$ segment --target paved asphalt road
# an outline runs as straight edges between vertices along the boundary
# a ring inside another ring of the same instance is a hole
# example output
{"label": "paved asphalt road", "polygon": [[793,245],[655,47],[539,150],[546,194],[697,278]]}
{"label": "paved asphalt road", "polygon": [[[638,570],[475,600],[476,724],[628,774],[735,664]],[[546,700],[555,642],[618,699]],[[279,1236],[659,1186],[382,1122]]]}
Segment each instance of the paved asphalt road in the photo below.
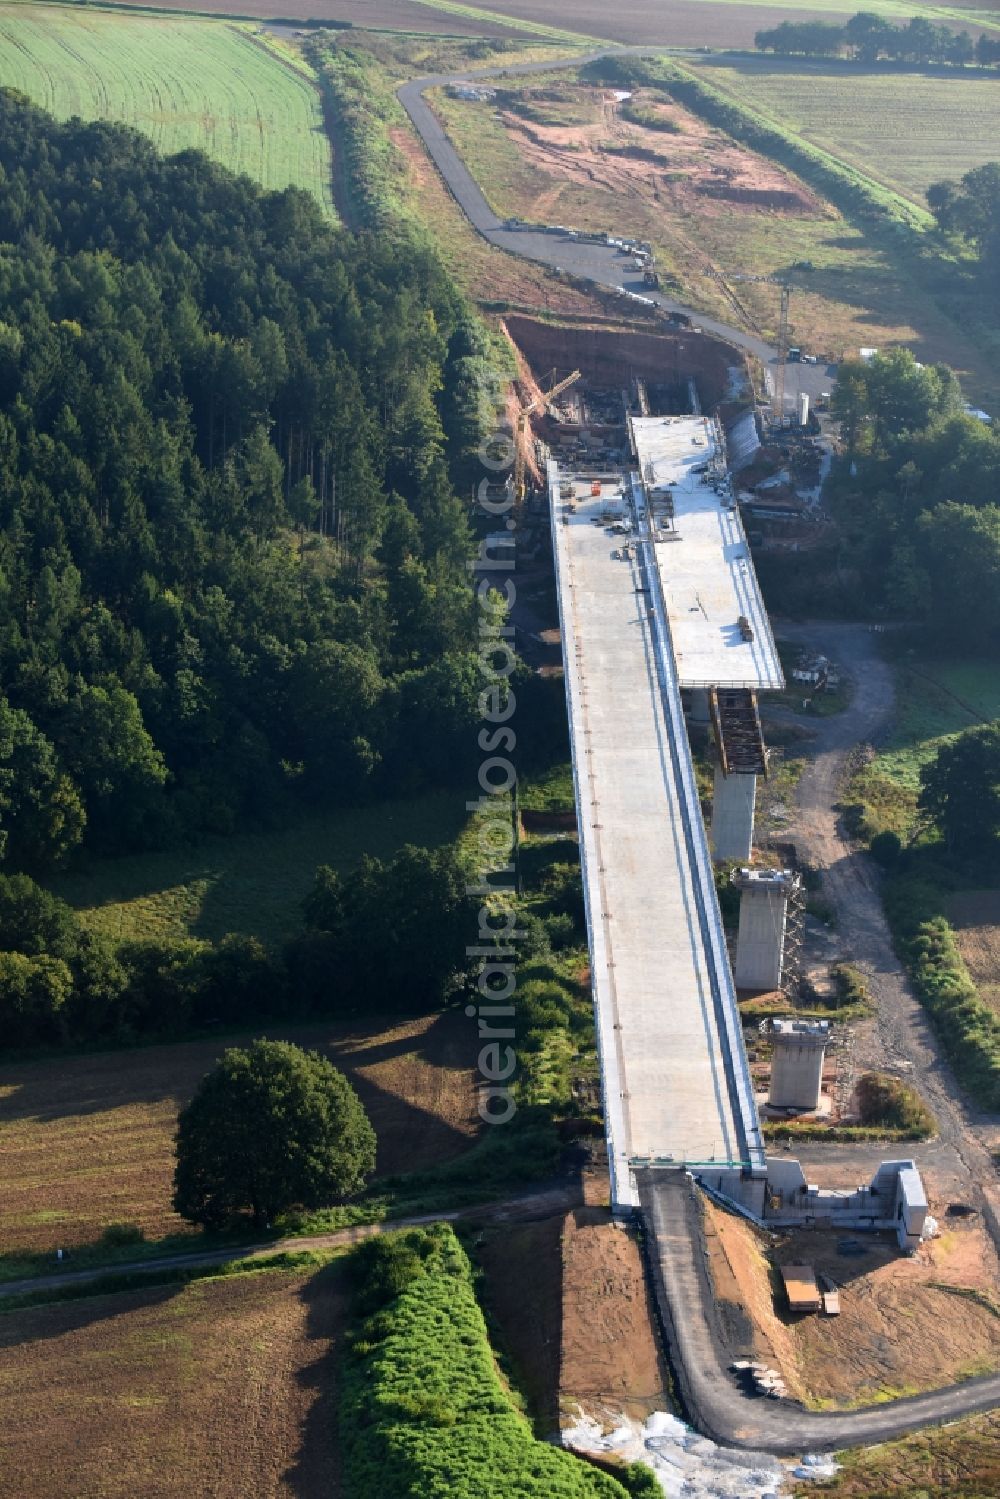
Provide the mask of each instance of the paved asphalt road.
{"label": "paved asphalt road", "polygon": [[[657,1289],[687,1410],[700,1427],[723,1444],[778,1453],[846,1447],[881,1441],[930,1424],[1000,1405],[1000,1375],[991,1375],[918,1396],[852,1412],[809,1412],[786,1403],[777,1405],[745,1395],[726,1371],[712,1332],[711,1297],[702,1266],[696,1262],[702,1240],[690,1185],[680,1173],[671,1186],[648,1194],[645,1212],[656,1248],[651,1256]],[[773,372],[777,364],[776,350],[753,334],[714,320],[643,286],[641,274],[627,269],[628,260],[613,249],[560,234],[507,229],[490,207],[423,95],[427,89],[453,81],[447,74],[408,81],[397,94],[452,193],[476,231],[497,247],[598,283],[650,295],[665,311],[685,313],[699,327],[754,355]],[[869,889],[864,914],[883,948],[868,968],[885,985],[891,973],[903,990],[877,898]],[[814,398],[833,383],[833,367],[794,364],[786,369],[786,406],[791,406],[799,389]],[[943,1129],[962,1157],[981,1155],[982,1147],[959,1117],[962,1107],[935,1095]],[[564,60],[480,70],[475,75],[485,77],[550,71],[557,67],[576,67],[606,51]],[[926,1018],[909,995],[910,1005],[894,1007],[897,1024],[903,1007],[912,1050],[928,1046]],[[820,798],[832,822],[832,789],[824,784]],[[620,54],[648,52],[648,48],[614,49]],[[608,227],[627,238],[628,224]]]}
{"label": "paved asphalt road", "polygon": [[772,1401],[747,1394],[729,1371],[714,1331],[713,1294],[705,1267],[696,1188],[680,1171],[654,1174],[640,1185],[646,1220],[650,1228],[650,1256],[659,1304],[668,1331],[671,1355],[688,1416],[705,1432],[723,1445],[781,1455],[832,1450],[881,1442],[928,1425],[942,1423],[1000,1405],[1000,1374],[992,1374],[919,1395],[850,1411],[808,1411],[793,1401]]}
{"label": "paved asphalt road", "polygon": [[[398,97],[457,203],[477,232],[500,249],[592,281],[606,288],[623,288],[649,298],[666,311],[688,315],[693,324],[751,354],[774,373],[778,364],[776,349],[752,333],[716,320],[643,285],[642,273],[630,267],[630,259],[609,246],[582,241],[561,233],[507,228],[495,214],[425,98],[425,91],[461,79],[497,78],[574,68],[603,56],[649,55],[650,47],[611,49],[538,63],[510,64],[452,75],[438,74],[408,81],[397,90]],[[835,366],[791,364],[786,367],[786,409],[792,411],[799,391],[808,393],[813,403],[822,391],[830,389],[835,376]],[[607,225],[607,231],[629,237],[629,224]]]}

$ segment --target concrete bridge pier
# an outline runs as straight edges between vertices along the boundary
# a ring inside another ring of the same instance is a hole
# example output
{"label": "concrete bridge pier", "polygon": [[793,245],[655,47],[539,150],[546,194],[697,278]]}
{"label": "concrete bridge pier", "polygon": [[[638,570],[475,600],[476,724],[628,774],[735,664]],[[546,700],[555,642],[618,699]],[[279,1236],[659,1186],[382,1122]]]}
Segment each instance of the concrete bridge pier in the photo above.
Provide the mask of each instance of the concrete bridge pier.
{"label": "concrete bridge pier", "polygon": [[737,773],[725,774],[721,766],[715,768],[714,781],[711,839],[714,861],[738,860],[743,863],[749,863],[752,847],[757,779],[755,774]]}

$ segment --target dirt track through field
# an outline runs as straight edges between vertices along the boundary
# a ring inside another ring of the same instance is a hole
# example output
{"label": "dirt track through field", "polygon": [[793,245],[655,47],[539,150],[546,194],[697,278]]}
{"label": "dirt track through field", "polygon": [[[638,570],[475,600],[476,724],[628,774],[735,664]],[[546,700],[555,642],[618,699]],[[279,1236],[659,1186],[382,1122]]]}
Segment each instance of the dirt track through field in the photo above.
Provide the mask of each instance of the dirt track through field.
{"label": "dirt track through field", "polygon": [[853,750],[860,744],[882,742],[891,725],[894,711],[894,677],[878,646],[878,638],[868,626],[825,622],[796,625],[782,621],[780,634],[834,657],[855,688],[848,708],[837,716],[809,721],[816,737],[806,749],[807,766],[797,785],[793,836],[799,858],[822,871],[823,893],[836,910],[836,932],[845,946],[844,959],[857,965],[867,976],[878,1010],[871,1056],[859,1056],[857,1065],[901,1071],[925,1098],[937,1118],[941,1137],[958,1151],[976,1183],[992,1184],[995,1172],[979,1131],[1000,1121],[975,1111],[963,1101],[959,1084],[896,956],[882,907],[877,867],[867,855],[853,846],[843,829],[837,807]]}

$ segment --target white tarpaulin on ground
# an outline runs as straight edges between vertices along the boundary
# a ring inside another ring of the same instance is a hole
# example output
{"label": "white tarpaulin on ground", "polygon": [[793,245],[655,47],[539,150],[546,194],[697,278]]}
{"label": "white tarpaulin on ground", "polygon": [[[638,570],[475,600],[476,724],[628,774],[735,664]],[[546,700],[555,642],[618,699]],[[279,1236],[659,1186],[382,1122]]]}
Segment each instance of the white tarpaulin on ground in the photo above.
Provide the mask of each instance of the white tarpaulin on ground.
{"label": "white tarpaulin on ground", "polygon": [[756,1499],[788,1493],[782,1486],[783,1470],[777,1459],[765,1453],[747,1453],[719,1447],[671,1414],[654,1412],[643,1425],[624,1416],[616,1417],[617,1425],[608,1435],[599,1421],[583,1416],[561,1433],[564,1445],[581,1453],[614,1454],[629,1462],[643,1462],[654,1471],[668,1499]]}

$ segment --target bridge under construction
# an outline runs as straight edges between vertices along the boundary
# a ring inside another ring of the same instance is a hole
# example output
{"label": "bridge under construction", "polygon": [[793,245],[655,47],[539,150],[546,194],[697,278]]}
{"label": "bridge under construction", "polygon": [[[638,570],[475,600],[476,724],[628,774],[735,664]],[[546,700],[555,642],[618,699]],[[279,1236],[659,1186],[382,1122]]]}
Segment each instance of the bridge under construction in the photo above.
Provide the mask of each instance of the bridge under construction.
{"label": "bridge under construction", "polygon": [[704,417],[634,419],[630,425],[636,468],[625,474],[563,474],[554,463],[549,469],[555,551],[597,1021],[604,1081],[614,1206],[637,1207],[636,1168],[655,1164],[716,1166],[763,1179],[764,1153],[684,716],[681,690],[779,688],[781,669],[725,472],[718,428]]}
{"label": "bridge under construction", "polygon": [[[547,473],[597,1032],[601,1063],[613,1208],[626,1214],[641,1208],[654,1223],[656,1183],[683,1170],[759,1219],[785,1225],[825,1221],[895,1230],[902,1245],[918,1243],[927,1208],[912,1162],[887,1162],[868,1186],[837,1194],[810,1187],[796,1161],[766,1158],[714,878],[713,859],[751,860],[756,779],[767,767],[756,694],[783,687],[782,671],[733,493],[721,429],[711,418],[693,416],[628,417],[630,464],[609,472],[579,460],[570,467],[550,460]],[[779,872],[744,873],[740,939],[748,963],[759,970],[761,949],[782,948],[785,889]],[[712,725],[717,758],[711,827],[704,826],[685,713]]]}

